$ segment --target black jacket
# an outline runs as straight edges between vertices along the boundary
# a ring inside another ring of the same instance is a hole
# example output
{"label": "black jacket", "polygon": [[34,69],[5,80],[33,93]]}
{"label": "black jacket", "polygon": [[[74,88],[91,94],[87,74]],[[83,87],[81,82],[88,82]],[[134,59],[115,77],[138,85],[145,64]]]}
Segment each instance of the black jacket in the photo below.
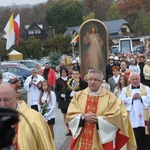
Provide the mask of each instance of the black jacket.
{"label": "black jacket", "polygon": [[[63,109],[67,109],[69,105],[70,101],[70,91],[68,90],[67,81],[69,80],[65,81],[60,77],[60,79],[59,77],[56,81],[56,84],[55,91],[58,103],[58,108]],[[62,99],[61,94],[65,94],[65,98],[63,98]]]}

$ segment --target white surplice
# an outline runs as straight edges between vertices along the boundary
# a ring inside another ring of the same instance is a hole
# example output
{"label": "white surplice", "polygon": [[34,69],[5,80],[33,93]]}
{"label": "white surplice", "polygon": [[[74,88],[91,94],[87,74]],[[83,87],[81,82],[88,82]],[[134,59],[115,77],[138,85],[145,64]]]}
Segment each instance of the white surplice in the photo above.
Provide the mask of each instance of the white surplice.
{"label": "white surplice", "polygon": [[30,106],[33,105],[38,105],[39,103],[39,98],[40,92],[39,88],[38,88],[34,85],[32,84],[30,87],[29,84],[32,79],[32,83],[33,81],[35,85],[36,84],[40,82],[41,80],[41,82],[45,80],[43,77],[44,76],[38,75],[36,77],[32,78],[32,74],[31,76],[27,77],[26,81],[25,79],[24,88],[25,88],[28,93],[29,91]]}
{"label": "white surplice", "polygon": [[119,97],[123,102],[126,108],[129,113],[130,118],[131,122],[133,128],[141,127],[145,127],[144,113],[144,109],[150,109],[150,88],[146,86],[145,85],[147,94],[146,96],[141,95],[142,99],[142,100],[140,99],[132,100],[132,98],[135,93],[139,93],[139,95],[142,87],[141,83],[139,89],[131,89],[131,84],[130,86],[130,90],[132,94],[130,97],[127,97],[126,92],[127,87],[123,88],[120,96]]}

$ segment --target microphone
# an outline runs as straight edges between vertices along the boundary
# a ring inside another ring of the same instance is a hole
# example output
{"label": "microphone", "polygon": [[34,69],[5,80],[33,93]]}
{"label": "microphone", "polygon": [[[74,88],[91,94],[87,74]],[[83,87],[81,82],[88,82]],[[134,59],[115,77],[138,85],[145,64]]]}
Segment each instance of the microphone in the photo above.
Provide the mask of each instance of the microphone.
{"label": "microphone", "polygon": [[31,80],[32,81],[34,77],[32,75]]}

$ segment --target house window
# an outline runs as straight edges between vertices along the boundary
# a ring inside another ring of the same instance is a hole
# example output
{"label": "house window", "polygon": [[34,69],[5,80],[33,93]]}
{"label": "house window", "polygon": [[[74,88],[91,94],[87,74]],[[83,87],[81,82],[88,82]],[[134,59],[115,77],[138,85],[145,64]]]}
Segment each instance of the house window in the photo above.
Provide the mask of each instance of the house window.
{"label": "house window", "polygon": [[121,28],[121,32],[123,33],[127,32],[127,28]]}
{"label": "house window", "polygon": [[34,30],[28,30],[28,34],[31,34],[29,35],[34,34]]}
{"label": "house window", "polygon": [[35,34],[41,34],[41,30],[39,29],[35,29]]}

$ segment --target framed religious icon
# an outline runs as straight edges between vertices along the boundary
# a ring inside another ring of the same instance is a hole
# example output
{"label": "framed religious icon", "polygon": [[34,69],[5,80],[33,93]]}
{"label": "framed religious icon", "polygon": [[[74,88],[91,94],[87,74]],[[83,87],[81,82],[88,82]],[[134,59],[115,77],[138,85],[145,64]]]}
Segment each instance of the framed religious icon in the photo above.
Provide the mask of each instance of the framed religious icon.
{"label": "framed religious icon", "polygon": [[99,20],[93,19],[91,19],[86,21],[80,26],[79,33],[79,43],[80,57],[81,63],[80,65],[81,69],[81,73],[83,77],[88,73],[88,70],[93,68],[94,69],[101,70],[105,77],[105,73],[108,57],[108,32],[107,28],[104,23]]}

